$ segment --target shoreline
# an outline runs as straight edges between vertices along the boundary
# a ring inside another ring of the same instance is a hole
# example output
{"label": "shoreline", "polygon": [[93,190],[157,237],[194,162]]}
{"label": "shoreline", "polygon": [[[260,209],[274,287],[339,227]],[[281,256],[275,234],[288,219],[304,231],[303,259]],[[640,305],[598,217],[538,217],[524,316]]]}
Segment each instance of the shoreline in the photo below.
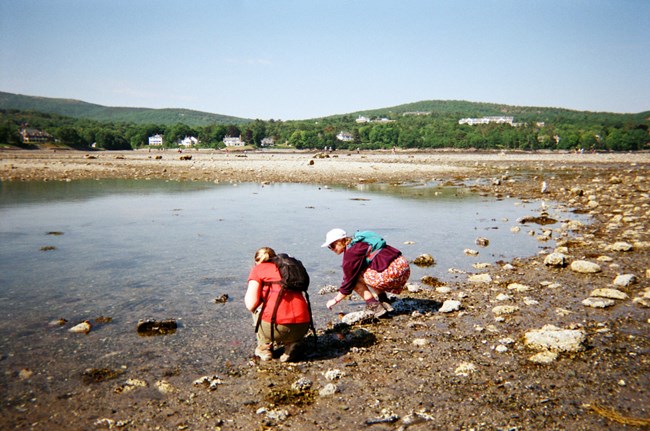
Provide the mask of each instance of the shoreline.
{"label": "shoreline", "polygon": [[[354,186],[366,183],[416,184],[433,182],[460,186],[490,198],[514,197],[524,202],[547,200],[593,218],[589,226],[530,226],[539,236],[548,231],[557,241],[556,252],[564,254],[567,264],[555,266],[546,263],[547,254],[524,257],[476,271],[483,278],[449,283],[439,288],[403,293],[394,317],[360,325],[320,328],[318,351],[305,353],[306,360],[298,363],[260,362],[252,358],[239,364],[206,364],[222,382],[213,390],[194,382],[200,377],[182,369],[173,372],[145,363],[140,370],[128,370],[126,377],[149,383],[126,394],[114,390],[125,378],[83,385],[78,376],[72,376],[64,393],[46,378],[51,369],[26,378],[7,355],[2,357],[5,375],[2,417],[8,428],[111,429],[120,423],[124,429],[191,429],[195,430],[284,429],[309,430],[319,429],[428,430],[564,429],[607,430],[620,425],[612,411],[625,418],[650,418],[650,199],[650,154],[541,154],[456,152],[342,153],[338,154],[300,153],[143,152],[5,151],[0,151],[0,181],[69,181],[108,178],[228,182],[297,182]],[[549,363],[531,361],[539,352],[526,343],[526,334],[547,325],[584,334],[584,342],[574,350],[555,349]],[[623,294],[603,308],[585,305],[604,298],[593,293],[611,288]],[[574,261],[585,261],[599,265],[599,272],[585,273],[570,269]],[[445,314],[441,309],[445,301],[459,301],[460,309]],[[617,280],[620,275],[634,275],[634,280],[623,286]],[[310,383],[306,390],[293,389],[298,381]],[[180,155],[192,155],[192,160],[180,160]],[[570,237],[561,236],[570,228]]]}

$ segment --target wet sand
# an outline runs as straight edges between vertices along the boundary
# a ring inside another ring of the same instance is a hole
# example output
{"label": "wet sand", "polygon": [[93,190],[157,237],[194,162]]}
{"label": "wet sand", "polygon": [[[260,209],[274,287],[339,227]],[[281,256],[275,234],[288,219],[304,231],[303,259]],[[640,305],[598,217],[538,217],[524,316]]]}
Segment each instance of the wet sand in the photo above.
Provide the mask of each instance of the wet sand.
{"label": "wet sand", "polygon": [[[252,356],[240,364],[213,364],[218,381],[196,382],[201,376],[175,369],[162,369],[151,364],[88,382],[82,371],[68,379],[76,388],[71,391],[50,380],[55,370],[25,370],[11,361],[11,352],[2,351],[2,407],[0,417],[4,429],[80,429],[179,430],[250,429],[333,430],[337,429],[408,430],[602,430],[647,427],[650,416],[650,222],[650,154],[613,154],[454,152],[292,153],[288,152],[228,153],[215,151],[149,152],[4,151],[0,151],[0,180],[4,181],[68,181],[98,178],[164,179],[186,181],[249,182],[298,182],[352,185],[371,182],[405,183],[446,182],[457,184],[469,179],[474,192],[497,198],[509,196],[525,201],[546,200],[591,216],[594,222],[587,226],[565,224],[561,227],[530,224],[527,230],[541,239],[552,235],[566,262],[557,266],[546,263],[547,255],[523,257],[468,273],[465,281],[429,288],[418,280],[410,280],[414,291],[402,293],[390,318],[364,324],[319,328],[318,348],[305,350],[302,361],[290,364],[257,361]],[[549,363],[540,363],[537,349],[527,341],[527,334],[548,325],[585,335],[576,349],[551,348]],[[583,273],[571,268],[577,260],[599,265],[599,272]],[[592,306],[613,288],[621,294],[604,308]],[[443,313],[441,308],[446,301],[459,301],[459,310]]]}

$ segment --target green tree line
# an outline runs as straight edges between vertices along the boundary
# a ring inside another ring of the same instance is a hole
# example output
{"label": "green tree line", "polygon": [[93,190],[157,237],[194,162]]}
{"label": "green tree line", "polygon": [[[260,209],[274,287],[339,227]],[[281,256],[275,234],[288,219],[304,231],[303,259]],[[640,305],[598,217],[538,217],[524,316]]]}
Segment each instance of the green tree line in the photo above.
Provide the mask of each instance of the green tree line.
{"label": "green tree line", "polygon": [[[458,120],[469,115],[456,112],[408,113],[393,112],[385,116],[368,117],[370,121],[358,123],[356,115],[344,115],[304,121],[255,120],[244,124],[192,126],[181,123],[171,124],[142,124],[98,121],[30,111],[0,110],[0,144],[21,145],[20,129],[26,126],[44,131],[53,136],[59,144],[78,149],[98,148],[108,150],[138,149],[148,146],[148,137],[159,133],[164,136],[165,147],[177,147],[177,142],[187,136],[197,137],[202,148],[224,148],[223,139],[227,136],[239,136],[250,147],[260,147],[264,138],[272,137],[277,145],[284,145],[299,149],[380,149],[401,148],[434,149],[438,148],[536,150],[633,151],[649,149],[649,114],[614,114],[559,111],[550,116],[549,112],[522,112],[520,117],[515,118],[515,125],[493,123],[477,125],[459,124]],[[341,141],[336,137],[342,131],[352,136],[351,141]],[[469,112],[481,116],[481,112]]]}

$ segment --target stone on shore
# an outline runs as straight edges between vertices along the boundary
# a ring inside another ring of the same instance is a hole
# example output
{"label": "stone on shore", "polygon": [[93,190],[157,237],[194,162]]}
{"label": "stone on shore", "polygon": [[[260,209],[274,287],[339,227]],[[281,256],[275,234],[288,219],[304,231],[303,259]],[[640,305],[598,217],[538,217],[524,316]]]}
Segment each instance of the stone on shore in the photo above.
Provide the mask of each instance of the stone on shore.
{"label": "stone on shore", "polygon": [[584,343],[586,339],[586,334],[583,330],[577,329],[562,329],[552,325],[546,325],[539,329],[530,331],[525,333],[524,340],[524,344],[528,347],[537,350],[557,352],[577,352],[584,350]]}
{"label": "stone on shore", "polygon": [[627,294],[617,289],[607,288],[600,288],[592,291],[590,296],[593,297],[609,298],[610,299],[624,300],[628,298]]}
{"label": "stone on shore", "polygon": [[593,308],[606,308],[615,305],[615,301],[611,299],[607,298],[599,297],[589,297],[582,301],[582,305]]}
{"label": "stone on shore", "polygon": [[620,275],[619,275],[614,279],[613,284],[616,286],[626,287],[637,282],[637,277],[633,274],[622,274]]}
{"label": "stone on shore", "polygon": [[597,273],[602,271],[601,267],[597,264],[592,262],[581,260],[577,260],[572,262],[570,267],[572,271],[580,273]]}

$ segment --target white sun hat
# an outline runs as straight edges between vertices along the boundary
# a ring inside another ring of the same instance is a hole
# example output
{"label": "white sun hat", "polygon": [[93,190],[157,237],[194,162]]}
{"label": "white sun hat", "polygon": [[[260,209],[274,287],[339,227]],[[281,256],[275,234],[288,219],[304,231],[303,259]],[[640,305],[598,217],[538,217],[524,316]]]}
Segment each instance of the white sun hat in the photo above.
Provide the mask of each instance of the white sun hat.
{"label": "white sun hat", "polygon": [[338,228],[334,228],[327,232],[325,242],[320,246],[323,247],[327,247],[334,242],[347,236],[346,232],[342,229]]}

